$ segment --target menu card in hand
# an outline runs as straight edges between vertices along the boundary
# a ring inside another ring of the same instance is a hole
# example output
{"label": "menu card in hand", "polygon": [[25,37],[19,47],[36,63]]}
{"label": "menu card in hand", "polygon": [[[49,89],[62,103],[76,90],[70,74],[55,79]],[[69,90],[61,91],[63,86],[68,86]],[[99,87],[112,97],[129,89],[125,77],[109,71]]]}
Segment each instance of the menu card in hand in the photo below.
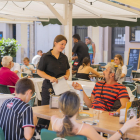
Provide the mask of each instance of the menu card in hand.
{"label": "menu card in hand", "polygon": [[70,90],[70,87],[64,77],[60,77],[62,78],[58,78],[58,83],[52,83],[53,88],[55,93],[55,95],[59,95],[65,92]]}

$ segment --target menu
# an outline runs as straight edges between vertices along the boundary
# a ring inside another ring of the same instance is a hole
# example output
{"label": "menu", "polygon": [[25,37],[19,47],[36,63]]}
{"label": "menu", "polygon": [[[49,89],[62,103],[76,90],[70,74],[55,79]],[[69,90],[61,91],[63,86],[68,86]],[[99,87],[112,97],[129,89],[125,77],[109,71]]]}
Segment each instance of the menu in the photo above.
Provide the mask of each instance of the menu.
{"label": "menu", "polygon": [[130,49],[129,54],[128,61],[128,65],[129,65],[133,66],[133,70],[135,70],[139,69],[139,65],[140,61],[139,62],[140,56],[140,49]]}

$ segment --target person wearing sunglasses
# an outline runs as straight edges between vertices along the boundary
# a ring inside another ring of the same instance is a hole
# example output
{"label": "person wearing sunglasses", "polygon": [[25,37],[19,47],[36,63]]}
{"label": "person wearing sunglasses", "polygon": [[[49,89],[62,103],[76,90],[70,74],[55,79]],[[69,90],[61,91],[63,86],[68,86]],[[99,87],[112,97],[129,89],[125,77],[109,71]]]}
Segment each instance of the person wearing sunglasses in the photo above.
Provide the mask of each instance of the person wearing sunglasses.
{"label": "person wearing sunglasses", "polygon": [[[119,66],[116,68],[116,64],[112,62],[109,62],[106,67],[106,69],[107,70],[103,71],[105,81],[100,81],[96,83],[93,90],[91,94],[91,96],[90,100],[84,91],[82,86],[78,83],[73,82],[72,86],[77,90],[83,90],[83,98],[86,105],[90,108],[106,111],[113,111],[111,110],[118,112],[119,114],[120,110],[126,107],[126,103],[129,102],[129,96],[125,86],[117,82],[121,76],[122,72],[122,70],[121,66],[117,65]],[[115,107],[115,111],[114,109],[114,102],[118,100],[119,101],[118,105],[120,106]]]}

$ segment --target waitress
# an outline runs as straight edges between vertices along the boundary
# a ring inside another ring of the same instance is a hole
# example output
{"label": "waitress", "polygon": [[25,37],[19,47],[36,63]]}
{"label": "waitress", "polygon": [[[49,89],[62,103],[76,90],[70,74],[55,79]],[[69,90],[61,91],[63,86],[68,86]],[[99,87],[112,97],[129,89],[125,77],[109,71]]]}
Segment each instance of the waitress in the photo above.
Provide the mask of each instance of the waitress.
{"label": "waitress", "polygon": [[[42,100],[41,105],[49,105],[50,95],[50,94],[54,93],[53,86],[52,88],[52,83],[56,82],[57,84],[58,82],[57,78],[64,76],[65,79],[68,80],[70,73],[69,67],[70,68],[67,56],[62,53],[62,52],[65,48],[67,41],[67,40],[63,35],[59,35],[55,37],[53,44],[53,49],[52,49],[43,55],[40,60],[37,71],[37,74],[43,78],[45,78],[44,82],[43,80],[42,93]],[[44,124],[46,122],[43,122],[39,121],[40,124]]]}

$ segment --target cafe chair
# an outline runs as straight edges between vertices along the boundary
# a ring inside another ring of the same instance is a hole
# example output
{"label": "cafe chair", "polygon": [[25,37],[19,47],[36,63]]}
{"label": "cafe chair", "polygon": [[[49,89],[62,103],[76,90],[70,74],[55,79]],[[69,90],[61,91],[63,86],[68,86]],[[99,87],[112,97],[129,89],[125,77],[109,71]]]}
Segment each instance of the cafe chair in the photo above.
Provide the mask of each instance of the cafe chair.
{"label": "cafe chair", "polygon": [[103,63],[98,63],[100,64],[99,69],[101,71],[102,71],[106,68],[101,68],[102,66],[106,66],[108,64],[101,62]]}
{"label": "cafe chair", "polygon": [[4,132],[3,131],[1,127],[0,128],[0,140],[5,140]]}
{"label": "cafe chair", "polygon": [[133,79],[134,78],[140,78],[140,72],[132,72]]}
{"label": "cafe chair", "polygon": [[31,98],[29,102],[28,103],[32,108],[33,106],[35,101],[36,95],[36,93],[34,93]]}
{"label": "cafe chair", "polygon": [[133,82],[127,81],[123,81],[122,83],[123,85],[127,84],[131,84],[135,86],[137,85]]}
{"label": "cafe chair", "polygon": [[130,78],[130,82],[131,80],[131,78],[130,77],[132,72],[133,66],[127,65],[127,73],[126,77]]}
{"label": "cafe chair", "polygon": [[28,77],[28,74],[23,72],[22,73],[23,78],[24,77]]}
{"label": "cafe chair", "polygon": [[130,84],[122,84],[125,85],[127,87],[129,87],[133,95],[137,98],[137,86]]}
{"label": "cafe chair", "polygon": [[33,78],[43,78],[41,77],[36,73],[33,73]]}
{"label": "cafe chair", "polygon": [[11,94],[11,93],[9,89],[10,86],[0,84],[0,93],[7,94]]}
{"label": "cafe chair", "polygon": [[55,131],[51,131],[46,129],[42,129],[41,132],[41,140],[86,140],[88,139],[84,136],[78,135],[73,136],[69,136],[64,138],[57,137],[56,132]]}

